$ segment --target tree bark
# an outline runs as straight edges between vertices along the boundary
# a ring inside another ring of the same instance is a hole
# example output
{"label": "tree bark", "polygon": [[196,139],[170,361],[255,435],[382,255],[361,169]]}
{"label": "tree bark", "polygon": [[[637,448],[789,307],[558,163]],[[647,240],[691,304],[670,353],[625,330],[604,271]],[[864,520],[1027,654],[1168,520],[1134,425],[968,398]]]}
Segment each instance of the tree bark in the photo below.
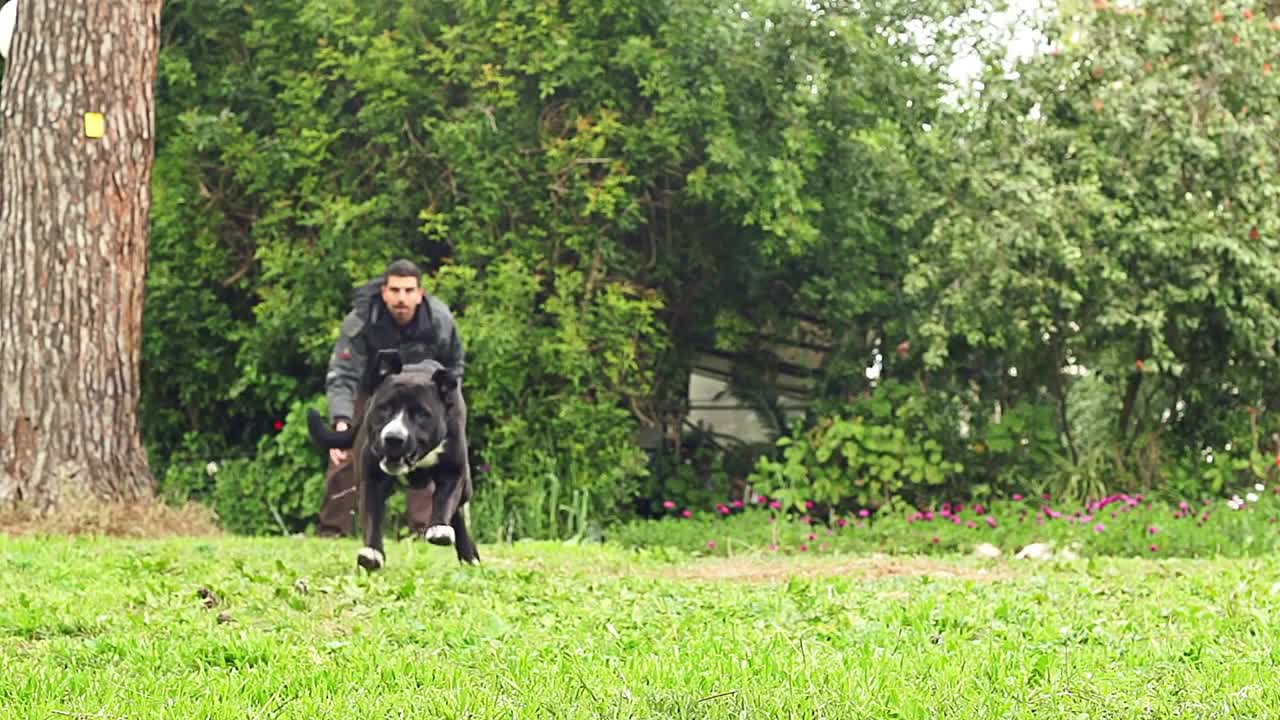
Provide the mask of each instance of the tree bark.
{"label": "tree bark", "polygon": [[[139,501],[154,496],[154,485],[140,433],[138,414],[143,302],[154,152],[154,91],[162,0],[21,0],[17,28],[0,94],[0,376],[0,507],[20,505],[48,511],[81,499]],[[89,137],[86,113],[102,113],[106,130],[100,138]]]}

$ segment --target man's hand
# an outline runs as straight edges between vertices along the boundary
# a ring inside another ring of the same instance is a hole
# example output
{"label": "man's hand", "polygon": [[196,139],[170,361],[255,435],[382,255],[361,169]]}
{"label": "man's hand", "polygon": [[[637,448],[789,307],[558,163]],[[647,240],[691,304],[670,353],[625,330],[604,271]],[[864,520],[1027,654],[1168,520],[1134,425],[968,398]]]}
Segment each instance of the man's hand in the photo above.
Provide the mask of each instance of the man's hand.
{"label": "man's hand", "polygon": [[[329,454],[332,465],[340,465],[347,461],[350,455],[350,450],[342,449],[330,449]],[[349,424],[344,420],[338,420],[335,424],[334,429],[340,432],[345,431],[349,428]]]}

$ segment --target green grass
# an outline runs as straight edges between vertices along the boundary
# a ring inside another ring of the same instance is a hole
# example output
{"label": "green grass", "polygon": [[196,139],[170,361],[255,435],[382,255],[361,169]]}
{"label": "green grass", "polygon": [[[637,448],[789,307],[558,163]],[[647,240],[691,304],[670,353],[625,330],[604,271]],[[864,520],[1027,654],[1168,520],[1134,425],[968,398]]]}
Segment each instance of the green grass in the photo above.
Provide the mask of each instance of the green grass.
{"label": "green grass", "polygon": [[[354,568],[355,542],[307,539],[123,540],[0,537],[0,718],[892,718],[1262,718],[1280,714],[1280,632],[1279,560],[1088,560],[1049,565],[961,558],[744,557],[671,561],[660,554],[544,543],[483,547],[485,567],[459,568],[450,549],[397,543],[389,551],[389,569],[373,577]],[[219,603],[206,609],[199,589],[211,589]]]}

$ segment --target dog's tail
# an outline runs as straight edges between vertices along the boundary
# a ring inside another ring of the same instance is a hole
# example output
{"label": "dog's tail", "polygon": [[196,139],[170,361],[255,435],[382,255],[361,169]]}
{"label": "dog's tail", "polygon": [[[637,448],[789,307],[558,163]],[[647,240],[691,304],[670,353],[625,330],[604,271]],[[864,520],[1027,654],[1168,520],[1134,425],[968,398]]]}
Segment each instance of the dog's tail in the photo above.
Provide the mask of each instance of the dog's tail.
{"label": "dog's tail", "polygon": [[339,431],[329,428],[324,419],[318,411],[313,409],[308,411],[307,422],[310,437],[316,444],[325,449],[351,449],[354,443],[355,431],[353,427],[343,431]]}

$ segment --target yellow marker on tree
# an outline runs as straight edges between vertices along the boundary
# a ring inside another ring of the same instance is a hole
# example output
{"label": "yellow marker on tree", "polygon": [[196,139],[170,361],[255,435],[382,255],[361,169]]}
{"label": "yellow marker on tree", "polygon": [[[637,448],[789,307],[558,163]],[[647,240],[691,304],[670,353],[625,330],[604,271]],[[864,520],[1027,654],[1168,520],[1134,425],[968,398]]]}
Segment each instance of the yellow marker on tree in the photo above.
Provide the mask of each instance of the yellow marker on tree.
{"label": "yellow marker on tree", "polygon": [[105,118],[101,113],[95,112],[86,112],[84,116],[84,132],[86,137],[91,138],[102,138],[105,132]]}

